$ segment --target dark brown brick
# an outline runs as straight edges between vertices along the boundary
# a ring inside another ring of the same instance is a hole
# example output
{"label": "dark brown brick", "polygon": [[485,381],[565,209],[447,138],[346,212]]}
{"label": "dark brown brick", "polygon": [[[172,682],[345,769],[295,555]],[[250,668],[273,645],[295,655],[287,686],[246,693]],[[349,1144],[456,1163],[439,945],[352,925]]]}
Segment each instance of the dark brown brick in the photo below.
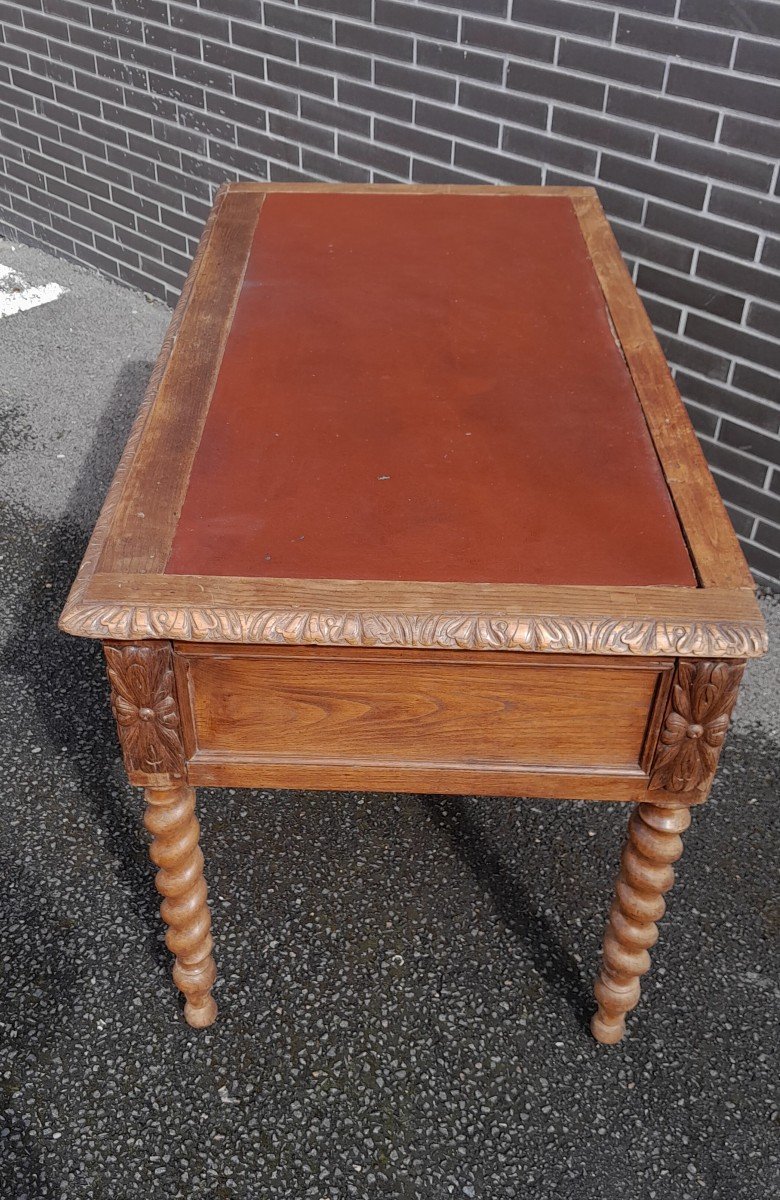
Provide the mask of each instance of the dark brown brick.
{"label": "dark brown brick", "polygon": [[327,99],[333,99],[335,94],[335,81],[332,76],[324,72],[310,70],[285,62],[270,60],[267,64],[267,74],[269,82],[306,93],[311,93]]}
{"label": "dark brown brick", "polygon": [[713,140],[717,129],[718,115],[715,111],[682,101],[648,93],[610,86],[606,109],[607,113],[646,125],[683,133],[704,140]]}
{"label": "dark brown brick", "polygon": [[666,90],[672,95],[678,95],[716,106],[754,114],[772,120],[780,120],[780,87],[759,80],[747,79],[731,74],[675,63],[671,63]]}
{"label": "dark brown brick", "polygon": [[343,157],[368,167],[375,171],[381,171],[395,179],[408,180],[410,173],[410,157],[406,155],[371,142],[357,139],[345,134],[339,134],[338,141],[339,157]]}
{"label": "dark brown brick", "polygon": [[732,191],[722,187],[713,187],[708,210],[714,214],[735,220],[742,223],[773,232],[780,228],[780,202],[769,198]]}
{"label": "dark brown brick", "polygon": [[535,96],[545,96],[551,99],[598,110],[602,109],[606,88],[603,82],[552,69],[535,66],[521,62],[510,62],[507,75],[507,84],[509,88]]}
{"label": "dark brown brick", "polygon": [[733,36],[707,29],[691,27],[677,22],[652,19],[639,14],[621,13],[618,19],[617,38],[618,44],[646,50],[667,57],[676,56],[728,68],[733,48]]}
{"label": "dark brown brick", "polygon": [[778,22],[777,5],[771,0],[682,0],[679,15],[682,20],[744,32],[763,37],[778,38]]}
{"label": "dark brown brick", "polygon": [[696,274],[703,278],[744,293],[748,296],[755,296],[780,305],[780,274],[752,265],[726,258],[702,251],[697,260]]}
{"label": "dark brown brick", "polygon": [[156,94],[165,96],[178,102],[196,107],[203,107],[205,103],[204,90],[180,79],[159,75],[154,72],[148,72],[148,84],[150,91]]}
{"label": "dark brown brick", "polygon": [[455,102],[457,86],[455,79],[424,71],[396,63],[377,61],[374,68],[374,82],[380,86],[443,102]]}
{"label": "dark brown brick", "polygon": [[560,67],[586,73],[616,81],[659,90],[664,81],[665,65],[661,60],[644,55],[588,42],[563,39],[560,46],[558,61]]}
{"label": "dark brown brick", "polygon": [[412,159],[412,178],[415,183],[444,183],[465,184],[472,183],[478,180],[478,176],[467,171],[459,171],[443,165],[422,160]]}
{"label": "dark brown brick", "polygon": [[686,400],[691,399],[723,415],[739,419],[771,433],[780,432],[780,410],[772,405],[743,395],[732,387],[726,387],[684,372],[678,371],[676,377],[677,385]]}
{"label": "dark brown brick", "polygon": [[177,3],[169,6],[171,25],[175,28],[180,28],[203,37],[219,39],[227,41],[229,34],[229,22],[225,17],[188,6],[180,7]]}
{"label": "dark brown brick", "polygon": [[754,540],[763,546],[768,547],[777,558],[778,567],[780,565],[780,526],[774,525],[770,525],[765,522],[759,522],[755,529]]}
{"label": "dark brown brick", "polygon": [[613,19],[612,13],[588,4],[574,4],[553,0],[514,0],[512,7],[512,17],[515,22],[575,34],[581,34],[590,38],[611,39]]}
{"label": "dark brown brick", "polygon": [[427,41],[419,41],[417,51],[417,63],[421,66],[488,83],[498,84],[502,82],[504,70],[503,62],[499,58],[448,44],[443,44]]}
{"label": "dark brown brick", "polygon": [[430,8],[422,7],[396,0],[375,0],[375,19],[378,24],[415,33],[423,36],[448,40],[456,40],[458,31],[458,18],[456,14]]}
{"label": "dark brown brick", "polygon": [[652,233],[645,229],[632,225],[613,222],[613,230],[623,253],[632,257],[641,259],[685,273],[689,270],[693,259],[693,250],[691,246]]}
{"label": "dark brown brick", "polygon": [[780,158],[780,127],[775,123],[767,123],[726,113],[719,137],[721,143],[741,150],[746,153],[759,154],[772,159]]}
{"label": "dark brown brick", "polygon": [[767,238],[764,245],[761,256],[761,263],[771,269],[776,271],[780,271],[780,240],[777,239]]}
{"label": "dark brown brick", "polygon": [[262,5],[261,0],[205,0],[203,7],[235,19],[262,24]]}
{"label": "dark brown brick", "polygon": [[410,97],[400,95],[394,92],[349,80],[338,80],[338,99],[345,104],[349,105],[401,121],[412,122],[413,102]]}
{"label": "dark brown brick", "polygon": [[554,35],[516,24],[502,22],[464,18],[461,38],[463,44],[474,47],[520,58],[529,58],[551,63],[554,59],[556,39]]}
{"label": "dark brown brick", "polygon": [[755,486],[761,487],[765,480],[767,473],[766,465],[718,441],[711,440],[700,434],[706,457],[712,466]]}
{"label": "dark brown brick", "polygon": [[[608,218],[637,223],[641,221],[644,205],[644,201],[641,196],[633,195],[610,186],[599,180],[595,180],[600,201]],[[548,170],[546,180],[547,184],[569,184],[573,182],[571,178]],[[580,183],[589,183],[591,180],[583,179]]]}
{"label": "dark brown brick", "polygon": [[410,36],[404,35],[373,26],[358,25],[350,22],[338,21],[336,25],[336,41],[337,45],[358,51],[364,54],[410,62],[414,59],[414,39]]}
{"label": "dark brown brick", "polygon": [[302,152],[302,168],[313,175],[328,180],[336,182],[370,182],[370,169],[365,167],[341,161],[335,158],[330,158],[317,151],[304,148]]}
{"label": "dark brown brick", "polygon": [[263,5],[265,23],[270,27],[293,34],[324,41],[333,41],[333,22],[332,18],[304,11],[291,5],[267,3]]}
{"label": "dark brown brick", "polygon": [[416,108],[416,124],[446,134],[494,147],[498,145],[500,127],[497,122],[474,116],[458,108],[439,106],[429,103],[418,101]]}
{"label": "dark brown brick", "polygon": [[14,85],[22,91],[28,91],[33,93],[53,100],[55,96],[54,86],[50,81],[40,78],[36,75],[25,71],[17,70],[12,70],[11,74]]}
{"label": "dark brown brick", "polygon": [[574,109],[556,108],[553,113],[552,129],[561,136],[587,142],[597,148],[608,146],[614,151],[626,153],[641,158],[649,158],[652,151],[655,135],[650,129],[636,127],[625,122]]}
{"label": "dark brown brick", "polygon": [[[231,39],[234,45],[253,51],[260,55],[266,55],[294,62],[297,57],[297,43],[295,38],[265,27],[233,21],[231,25]],[[257,70],[258,63],[253,69]]]}
{"label": "dark brown brick", "polygon": [[449,162],[452,155],[452,141],[423,130],[384,120],[376,119],[374,125],[374,136],[378,141],[410,152],[414,154]]}
{"label": "dark brown brick", "polygon": [[494,116],[512,123],[543,129],[547,125],[548,104],[515,94],[463,82],[460,87],[459,98],[460,106],[487,115]]}
{"label": "dark brown brick", "polygon": [[200,37],[169,26],[159,26],[150,24],[145,27],[145,40],[148,45],[171,51],[178,55],[195,58],[200,58]]}
{"label": "dark brown brick", "polygon": [[732,381],[735,388],[739,388],[769,401],[780,425],[780,378],[743,363],[735,363]]}
{"label": "dark brown brick", "polygon": [[235,89],[236,97],[243,101],[260,109],[272,108],[293,114],[297,111],[297,101],[295,96],[270,82],[263,80],[235,77]]}
{"label": "dark brown brick", "polygon": [[[780,40],[771,42],[766,40],[757,41],[749,38],[740,38],[734,65],[736,70],[762,76],[775,81],[780,77]],[[780,16],[778,16],[778,25],[774,37],[780,39]]]}
{"label": "dark brown brick", "polygon": [[302,118],[319,123],[325,126],[366,136],[370,134],[371,122],[370,116],[345,107],[346,102],[339,104],[331,104],[325,101],[301,95],[300,102],[301,114]]}
{"label": "dark brown brick", "polygon": [[703,205],[707,189],[704,181],[693,179],[683,175],[665,171],[658,167],[606,154],[602,156],[599,173],[605,181],[677,203],[684,206],[699,210]]}
{"label": "dark brown brick", "polygon": [[722,423],[718,439],[725,444],[763,460],[768,464],[773,464],[777,460],[779,444],[778,438],[757,430],[725,419]]}
{"label": "dark brown brick", "polygon": [[233,167],[238,174],[250,178],[266,178],[268,170],[268,160],[260,154],[242,147],[224,144],[213,140],[209,145],[208,150],[211,158],[225,167]]}
{"label": "dark brown brick", "polygon": [[730,359],[712,350],[675,336],[665,334],[658,338],[670,363],[717,381],[725,382],[728,377],[731,364]]}
{"label": "dark brown brick", "polygon": [[749,306],[747,320],[748,326],[774,339],[780,339],[780,309],[761,304],[754,301]]}
{"label": "dark brown brick", "polygon": [[687,307],[701,310],[724,319],[737,323],[741,320],[745,304],[744,298],[719,289],[715,286],[663,270],[657,267],[641,264],[637,274],[637,284],[640,289]]}
{"label": "dark brown brick", "polygon": [[331,14],[337,14],[367,21],[371,19],[372,11],[372,0],[306,0],[306,7],[321,10]]}
{"label": "dark brown brick", "polygon": [[654,296],[649,296],[642,293],[644,306],[653,326],[656,331],[663,330],[674,334],[678,331],[682,315],[682,309],[666,301],[661,300]]}
{"label": "dark brown brick", "polygon": [[[270,132],[277,137],[296,143],[311,146],[333,153],[335,149],[335,134],[332,130],[283,114],[273,112],[269,114],[268,125]],[[278,154],[274,157],[283,157]]]}
{"label": "dark brown brick", "polygon": [[329,46],[301,41],[298,45],[299,62],[304,66],[313,67],[318,70],[369,81],[372,73],[371,60],[365,56]]}
{"label": "dark brown brick", "polygon": [[752,259],[758,245],[758,235],[750,230],[728,225],[712,216],[697,214],[651,202],[647,210],[646,224],[650,229],[676,237],[682,240],[709,247],[747,259]]}
{"label": "dark brown brick", "polygon": [[520,184],[539,184],[541,180],[541,167],[522,162],[510,156],[500,154],[465,144],[455,144],[455,166],[494,179],[498,182]]}
{"label": "dark brown brick", "polygon": [[430,0],[438,6],[479,13],[491,16],[504,16],[506,9],[507,0]]}
{"label": "dark brown brick", "polygon": [[[300,157],[298,145],[290,141],[285,137],[274,137],[260,130],[255,130],[239,127],[237,131],[237,141],[239,146],[256,154],[288,163],[297,163]],[[269,118],[269,122],[274,118]]]}
{"label": "dark brown brick", "polygon": [[596,151],[588,147],[554,138],[539,132],[516,128],[506,128],[502,148],[510,153],[539,162],[544,165],[552,165],[591,175],[595,170],[597,158]]}
{"label": "dark brown brick", "polygon": [[753,157],[718,146],[700,144],[690,140],[663,136],[659,139],[656,152],[656,162],[683,171],[687,171],[709,178],[717,179],[755,190],[767,191],[773,175],[773,167],[771,163],[760,161]]}
{"label": "dark brown brick", "polygon": [[238,72],[253,78],[263,78],[263,61],[259,54],[249,52],[234,46],[208,40],[203,41],[203,57],[205,62],[214,64],[231,72]]}
{"label": "dark brown brick", "polygon": [[760,515],[775,523],[780,523],[780,496],[763,490],[761,485],[755,487],[745,482],[723,476],[716,466],[713,472],[721,495],[725,500],[742,508],[746,511]]}
{"label": "dark brown brick", "polygon": [[690,313],[687,318],[684,332],[686,336],[707,346],[711,346],[723,353],[734,355],[775,371],[780,372],[780,342],[768,340],[746,330],[724,323],[712,321],[698,313]]}

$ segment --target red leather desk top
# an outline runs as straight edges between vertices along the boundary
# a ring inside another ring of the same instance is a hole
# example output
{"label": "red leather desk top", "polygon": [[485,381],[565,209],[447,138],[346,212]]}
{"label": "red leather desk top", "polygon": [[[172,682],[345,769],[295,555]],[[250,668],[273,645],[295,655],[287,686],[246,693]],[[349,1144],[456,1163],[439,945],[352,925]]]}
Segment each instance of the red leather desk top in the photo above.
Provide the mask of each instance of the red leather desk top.
{"label": "red leather desk top", "polygon": [[319,193],[270,193],[264,200],[243,284],[166,570],[170,574],[592,585],[697,585],[691,563],[627,368],[610,330],[604,299],[570,200],[559,196]]}

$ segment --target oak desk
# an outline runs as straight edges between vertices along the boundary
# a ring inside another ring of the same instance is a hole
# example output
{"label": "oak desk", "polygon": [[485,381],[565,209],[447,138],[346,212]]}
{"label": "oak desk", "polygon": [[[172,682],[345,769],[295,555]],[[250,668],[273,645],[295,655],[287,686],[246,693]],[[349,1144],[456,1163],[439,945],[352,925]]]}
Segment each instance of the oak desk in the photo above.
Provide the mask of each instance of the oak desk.
{"label": "oak desk", "polygon": [[432,188],[235,184],[219,193],[127,446],[60,623],[65,632],[103,640],[118,732],[130,781],[146,788],[146,816],[176,983],[186,997],[185,1018],[198,1028],[214,1021],[212,942],[194,793],[195,785],[376,790],[615,800],[635,803],[604,944],[592,1033],[602,1042],[618,1042],[639,992],[692,806],[706,800],[746,659],[765,651],[765,632],[746,565],[664,360],[595,195],[587,188]]}

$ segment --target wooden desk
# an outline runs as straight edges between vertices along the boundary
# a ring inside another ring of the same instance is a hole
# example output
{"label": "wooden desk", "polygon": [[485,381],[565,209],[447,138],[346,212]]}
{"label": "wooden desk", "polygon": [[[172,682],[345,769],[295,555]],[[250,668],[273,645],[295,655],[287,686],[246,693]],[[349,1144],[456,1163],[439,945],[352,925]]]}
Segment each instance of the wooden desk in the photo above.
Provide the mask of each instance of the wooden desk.
{"label": "wooden desk", "polygon": [[764,653],[767,640],[746,564],[650,326],[592,189],[348,187],[236,184],[220,191],[116,476],[61,619],[62,630],[104,641],[116,723],[129,779],[146,789],[146,816],[176,983],[186,997],[185,1018],[198,1028],[214,1021],[212,941],[194,786],[344,788],[627,801],[634,807],[605,939],[592,1031],[600,1042],[618,1042],[639,994],[691,807],[707,797],[746,659]]}

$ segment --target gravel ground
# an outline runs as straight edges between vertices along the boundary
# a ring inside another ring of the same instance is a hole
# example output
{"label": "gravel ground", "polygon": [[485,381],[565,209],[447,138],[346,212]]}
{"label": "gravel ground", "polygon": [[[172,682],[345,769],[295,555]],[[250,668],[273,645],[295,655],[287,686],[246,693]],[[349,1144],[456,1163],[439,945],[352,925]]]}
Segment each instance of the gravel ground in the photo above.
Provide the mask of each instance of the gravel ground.
{"label": "gravel ground", "polygon": [[[776,1080],[778,902],[776,888],[780,656],[752,665],[710,804],[695,817],[644,998],[622,1047],[600,1048],[589,1037],[590,988],[626,818],[617,805],[279,792],[203,792],[201,808],[218,952],[220,1021],[203,1034],[185,1026],[170,982],[139,816],[141,795],[123,780],[97,647],[57,634],[55,623],[169,318],[168,309],[39,252],[0,242],[0,259],[34,283],[60,282],[69,292],[55,302],[0,322],[3,546],[0,828],[3,996],[0,1018],[0,1195],[3,1200],[52,1197],[274,1198],[425,1197],[765,1200],[779,1191]],[[780,603],[767,596],[763,607],[780,647]]]}

